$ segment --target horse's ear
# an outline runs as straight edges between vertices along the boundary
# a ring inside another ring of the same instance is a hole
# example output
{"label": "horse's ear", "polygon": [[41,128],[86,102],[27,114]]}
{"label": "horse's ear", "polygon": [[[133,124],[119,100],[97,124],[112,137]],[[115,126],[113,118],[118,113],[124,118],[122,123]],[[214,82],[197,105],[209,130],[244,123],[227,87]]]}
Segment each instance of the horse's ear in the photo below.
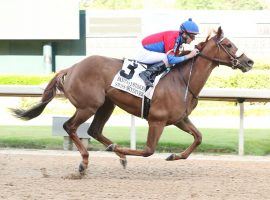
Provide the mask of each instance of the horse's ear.
{"label": "horse's ear", "polygon": [[224,35],[223,31],[221,27],[221,25],[218,29],[217,34],[217,38],[221,39]]}

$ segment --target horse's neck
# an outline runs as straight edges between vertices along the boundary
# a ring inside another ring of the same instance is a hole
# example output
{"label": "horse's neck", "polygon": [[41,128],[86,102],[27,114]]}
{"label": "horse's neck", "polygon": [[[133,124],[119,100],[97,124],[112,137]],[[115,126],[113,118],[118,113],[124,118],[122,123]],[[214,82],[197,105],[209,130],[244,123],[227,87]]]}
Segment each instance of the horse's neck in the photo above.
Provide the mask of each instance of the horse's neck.
{"label": "horse's neck", "polygon": [[212,71],[215,66],[213,66],[213,62],[210,61],[200,57],[198,57],[195,61],[193,66],[191,76],[190,73],[191,67],[191,62],[187,63],[186,65],[183,73],[184,73],[185,80],[189,81],[188,80],[190,75],[190,79],[189,86],[190,90],[192,91],[194,95],[198,96],[200,92],[204,86],[210,75]]}

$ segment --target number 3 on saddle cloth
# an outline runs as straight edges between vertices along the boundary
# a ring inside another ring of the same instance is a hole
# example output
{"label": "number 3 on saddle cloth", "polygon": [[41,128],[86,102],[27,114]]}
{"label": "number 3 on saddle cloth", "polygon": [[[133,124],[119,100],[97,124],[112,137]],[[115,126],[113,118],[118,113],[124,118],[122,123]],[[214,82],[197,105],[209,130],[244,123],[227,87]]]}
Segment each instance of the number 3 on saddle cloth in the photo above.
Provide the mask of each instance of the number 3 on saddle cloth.
{"label": "number 3 on saddle cloth", "polygon": [[134,60],[126,59],[124,59],[124,62],[122,68],[115,76],[111,84],[111,86],[118,89],[129,93],[140,98],[142,98],[142,102],[141,117],[143,118],[147,118],[149,112],[150,106],[150,104],[155,88],[161,77],[162,77],[168,72],[165,72],[155,77],[154,84],[153,82],[154,87],[146,87],[144,81],[140,78],[139,73],[143,71],[147,68],[147,65],[141,63]]}

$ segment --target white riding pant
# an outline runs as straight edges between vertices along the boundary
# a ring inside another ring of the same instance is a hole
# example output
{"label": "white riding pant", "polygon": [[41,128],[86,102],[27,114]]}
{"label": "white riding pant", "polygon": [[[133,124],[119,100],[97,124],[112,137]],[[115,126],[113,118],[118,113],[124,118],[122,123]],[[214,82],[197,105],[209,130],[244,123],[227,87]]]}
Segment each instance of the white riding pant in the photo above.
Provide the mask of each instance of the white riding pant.
{"label": "white riding pant", "polygon": [[156,63],[162,61],[168,66],[168,60],[167,55],[166,53],[162,53],[158,52],[150,51],[146,49],[142,46],[141,46],[139,50],[135,56],[134,55],[134,59],[138,61],[143,63],[150,64]]}

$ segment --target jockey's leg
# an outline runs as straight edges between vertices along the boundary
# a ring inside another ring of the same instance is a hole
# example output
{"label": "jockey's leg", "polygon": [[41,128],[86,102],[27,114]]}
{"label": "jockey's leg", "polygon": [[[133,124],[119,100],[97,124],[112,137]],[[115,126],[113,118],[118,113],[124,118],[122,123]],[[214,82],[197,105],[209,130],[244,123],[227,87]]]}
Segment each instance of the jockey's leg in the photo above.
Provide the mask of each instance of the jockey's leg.
{"label": "jockey's leg", "polygon": [[122,148],[114,144],[109,146],[107,149],[107,151],[112,151],[121,153],[127,155],[142,156],[147,157],[151,155],[155,152],[156,146],[163,131],[164,127],[166,123],[164,122],[149,122],[148,136],[147,139],[146,145],[144,149],[145,150],[134,150],[127,148]]}
{"label": "jockey's leg", "polygon": [[148,86],[152,87],[153,86],[153,82],[152,84],[154,78],[157,74],[162,72],[166,70],[166,66],[169,66],[168,61],[167,54],[158,52],[150,51],[146,49],[142,46],[140,50],[134,57],[134,59],[140,62],[148,64],[154,64],[144,71],[145,72],[140,73],[140,77],[143,79],[146,84],[146,86]]}
{"label": "jockey's leg", "polygon": [[157,75],[167,70],[165,63],[162,61],[159,62],[152,65],[144,71],[139,74],[139,75],[142,79],[145,82],[146,86],[153,87],[153,82],[156,76]]}

